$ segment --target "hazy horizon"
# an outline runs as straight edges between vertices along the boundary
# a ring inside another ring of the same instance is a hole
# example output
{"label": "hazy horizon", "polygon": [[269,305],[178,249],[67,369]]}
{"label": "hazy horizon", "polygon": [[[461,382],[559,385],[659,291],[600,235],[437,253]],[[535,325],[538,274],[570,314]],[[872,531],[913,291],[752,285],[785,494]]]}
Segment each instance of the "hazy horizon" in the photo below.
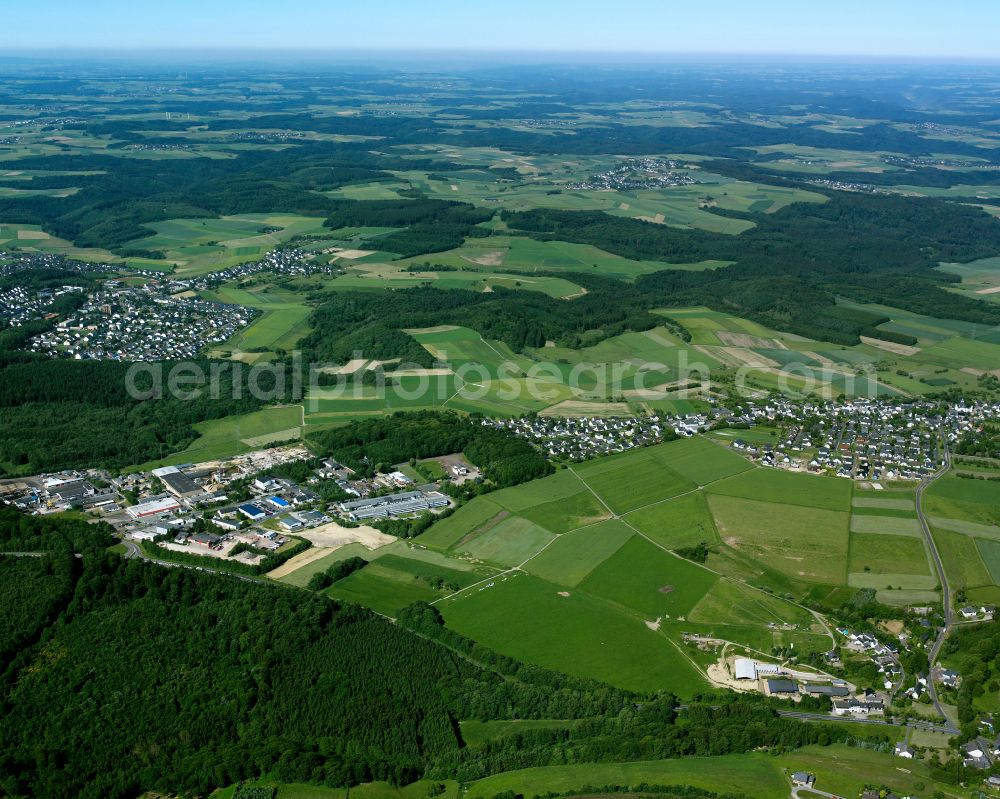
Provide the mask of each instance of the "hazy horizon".
{"label": "hazy horizon", "polygon": [[0,42],[7,54],[33,55],[150,52],[167,53],[209,52],[218,57],[251,53],[356,58],[361,54],[456,55],[587,57],[694,60],[703,58],[947,62],[995,62],[1000,60],[1000,5],[989,0],[971,0],[945,8],[931,0],[888,0],[878,3],[844,0],[834,9],[810,8],[788,0],[769,0],[756,4],[719,0],[708,8],[643,0],[623,0],[613,6],[593,0],[550,0],[545,4],[514,0],[499,8],[483,8],[456,0],[430,0],[420,5],[394,0],[373,3],[303,0],[291,10],[280,10],[261,0],[221,0],[211,4],[182,0],[154,10],[118,0],[105,0],[98,8],[65,0],[41,0],[7,9]]}

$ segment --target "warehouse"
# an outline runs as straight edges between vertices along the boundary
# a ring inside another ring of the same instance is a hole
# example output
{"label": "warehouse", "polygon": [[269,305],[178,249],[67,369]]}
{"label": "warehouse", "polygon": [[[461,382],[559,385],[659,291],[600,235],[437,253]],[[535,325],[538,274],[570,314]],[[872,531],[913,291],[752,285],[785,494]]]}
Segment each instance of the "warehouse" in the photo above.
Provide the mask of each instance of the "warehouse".
{"label": "warehouse", "polygon": [[179,498],[184,498],[197,495],[203,492],[201,487],[192,479],[180,471],[164,474],[160,477],[168,492]]}
{"label": "warehouse", "polygon": [[177,500],[170,498],[162,498],[145,502],[126,509],[126,511],[133,519],[137,519],[177,510],[181,507]]}
{"label": "warehouse", "polygon": [[420,512],[439,507],[446,507],[449,503],[448,496],[435,492],[424,494],[418,491],[400,493],[369,499],[349,501],[340,503],[340,510],[353,521],[368,519],[386,518]]}

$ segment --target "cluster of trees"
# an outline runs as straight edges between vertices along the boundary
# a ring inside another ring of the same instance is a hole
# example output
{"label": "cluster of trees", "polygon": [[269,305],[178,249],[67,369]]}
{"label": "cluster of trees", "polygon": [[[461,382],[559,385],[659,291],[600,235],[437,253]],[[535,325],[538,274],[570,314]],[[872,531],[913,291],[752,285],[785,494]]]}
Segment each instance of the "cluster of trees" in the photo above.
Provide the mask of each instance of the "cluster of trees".
{"label": "cluster of trees", "polygon": [[995,695],[1000,691],[1000,619],[985,624],[956,628],[946,640],[942,648],[942,657],[950,661],[957,661],[962,680],[958,693],[957,702],[958,714],[963,739],[973,738],[979,733],[978,720],[980,712],[977,701],[986,694]]}
{"label": "cluster of trees", "polygon": [[400,200],[341,201],[329,216],[325,224],[334,229],[350,227],[386,227],[403,229],[377,239],[379,247],[406,257],[419,254],[444,251],[460,246],[467,237],[485,237],[491,233],[488,229],[476,227],[492,218],[493,211],[458,202],[419,198]]}
{"label": "cluster of trees", "polygon": [[317,591],[323,590],[367,566],[368,561],[360,557],[354,556],[336,563],[324,571],[318,572],[311,577],[307,585],[310,590]]}
{"label": "cluster of trees", "polygon": [[523,440],[504,431],[482,425],[481,420],[446,411],[413,411],[356,421],[343,427],[310,433],[309,439],[336,460],[362,475],[371,475],[398,463],[461,452],[496,485],[502,487],[528,481],[551,473],[552,467],[542,455]]}
{"label": "cluster of trees", "polygon": [[986,425],[982,431],[968,433],[961,438],[955,449],[956,454],[960,455],[985,458],[1000,458],[1000,426],[994,425]]}

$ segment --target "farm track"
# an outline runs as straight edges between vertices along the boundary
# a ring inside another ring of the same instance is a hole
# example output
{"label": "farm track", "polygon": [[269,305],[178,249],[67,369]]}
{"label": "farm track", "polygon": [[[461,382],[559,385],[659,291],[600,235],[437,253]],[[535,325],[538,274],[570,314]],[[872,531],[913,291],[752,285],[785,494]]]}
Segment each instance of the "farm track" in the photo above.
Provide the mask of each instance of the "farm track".
{"label": "farm track", "polygon": [[[928,522],[923,510],[922,501],[925,490],[934,482],[950,470],[950,455],[945,447],[944,454],[944,465],[940,470],[922,480],[915,491],[915,503],[917,516],[928,550],[931,554],[933,563],[941,586],[944,623],[930,651],[928,658],[932,672],[944,643],[950,633],[954,623],[950,589],[945,568]],[[938,696],[937,686],[932,673],[928,683],[928,692],[936,710],[946,721],[950,721]]]}

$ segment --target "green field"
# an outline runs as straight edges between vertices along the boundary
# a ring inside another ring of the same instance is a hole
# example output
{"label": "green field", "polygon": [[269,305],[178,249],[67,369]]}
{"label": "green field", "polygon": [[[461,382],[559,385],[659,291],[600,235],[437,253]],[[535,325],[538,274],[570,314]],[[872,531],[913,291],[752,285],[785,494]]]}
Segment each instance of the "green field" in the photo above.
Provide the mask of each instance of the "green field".
{"label": "green field", "polygon": [[510,516],[473,537],[457,548],[475,559],[506,566],[515,566],[530,558],[555,538],[554,534],[523,518]]}
{"label": "green field", "polygon": [[583,591],[571,591],[529,575],[510,575],[480,589],[472,589],[438,604],[448,624],[459,632],[507,655],[572,674],[598,679],[621,687],[642,691],[668,690],[685,697],[708,684],[665,636],[646,627],[640,619],[622,612]]}
{"label": "green field", "polygon": [[836,511],[848,511],[851,506],[852,481],[771,469],[759,468],[711,485],[707,490],[712,494],[778,503],[796,504],[808,507]]}
{"label": "green field", "polygon": [[977,540],[976,544],[979,550],[980,555],[992,580],[995,585],[1000,586],[1000,541],[986,540]]}
{"label": "green field", "polygon": [[[814,508],[796,504],[781,504],[721,495],[711,495],[709,499],[709,506],[715,518],[719,533],[725,544],[740,553],[799,580],[832,584],[845,583],[848,549],[848,514],[824,509],[819,501]],[[823,478],[805,478],[819,482]]]}
{"label": "green field", "polygon": [[854,533],[920,537],[921,529],[919,522],[914,518],[889,517],[878,515],[863,515],[855,513],[851,517],[850,529]]}
{"label": "green field", "polygon": [[709,511],[704,493],[696,492],[667,501],[654,504],[628,514],[624,518],[630,525],[660,545],[669,549],[695,546],[703,542],[710,544],[718,542],[719,538],[714,521]]}
{"label": "green field", "polygon": [[694,490],[696,486],[679,475],[667,466],[668,452],[661,448],[653,447],[641,451],[642,455],[620,460],[612,459],[598,463],[592,462],[573,469],[580,475],[580,479],[615,513],[621,514]]}
{"label": "green field", "polygon": [[638,535],[629,540],[609,558],[592,572],[580,585],[581,589],[651,618],[682,616],[690,611],[717,580],[717,575],[664,551]]}
{"label": "green field", "polygon": [[895,535],[869,534],[852,532],[850,539],[850,553],[848,568],[853,580],[854,573],[899,574],[928,575],[930,569],[923,539],[917,538],[901,538]]}
{"label": "green field", "polygon": [[989,585],[993,582],[984,562],[974,539],[958,533],[944,531],[932,526],[935,543],[939,551],[951,588],[955,589]]}
{"label": "green field", "polygon": [[774,759],[762,754],[724,756],[715,758],[691,757],[675,760],[623,763],[593,764],[577,764],[526,769],[498,774],[473,783],[466,794],[469,799],[488,799],[508,789],[529,799],[537,796],[555,794],[592,793],[592,786],[687,785],[717,792],[751,796],[757,799],[788,799],[789,783]]}
{"label": "green field", "polygon": [[158,460],[137,466],[134,470],[146,470],[162,465],[173,465],[225,458],[265,446],[269,443],[299,438],[301,434],[302,409],[297,405],[270,408],[245,415],[227,417],[193,425],[199,436],[187,448]]}
{"label": "green field", "polygon": [[[865,786],[886,785],[898,795],[919,795],[921,791],[938,791],[950,799],[965,796],[965,790],[933,780],[927,763],[907,760],[906,768],[897,767],[898,761],[889,753],[837,744],[827,747],[812,746],[776,756],[760,753],[626,763],[576,764],[527,769],[494,775],[474,783],[467,792],[468,799],[486,799],[509,789],[527,798],[553,794],[593,794],[596,786],[637,787],[641,785],[689,785],[722,794],[744,795],[762,799],[786,799],[790,791],[790,772],[806,771],[816,776],[816,788],[843,797],[857,797]],[[866,734],[871,731],[858,725],[859,733]]]}
{"label": "green field", "polygon": [[175,264],[177,275],[188,277],[225,269],[238,264],[257,260],[284,242],[298,235],[326,233],[322,218],[285,214],[245,214],[211,219],[173,219],[145,225],[154,231],[153,235],[127,243],[129,248],[157,251],[162,253],[164,259]]}
{"label": "green field", "polygon": [[575,587],[631,539],[635,534],[629,527],[616,520],[611,520],[584,527],[560,537],[538,555],[525,563],[524,568],[528,573],[557,584]]}

